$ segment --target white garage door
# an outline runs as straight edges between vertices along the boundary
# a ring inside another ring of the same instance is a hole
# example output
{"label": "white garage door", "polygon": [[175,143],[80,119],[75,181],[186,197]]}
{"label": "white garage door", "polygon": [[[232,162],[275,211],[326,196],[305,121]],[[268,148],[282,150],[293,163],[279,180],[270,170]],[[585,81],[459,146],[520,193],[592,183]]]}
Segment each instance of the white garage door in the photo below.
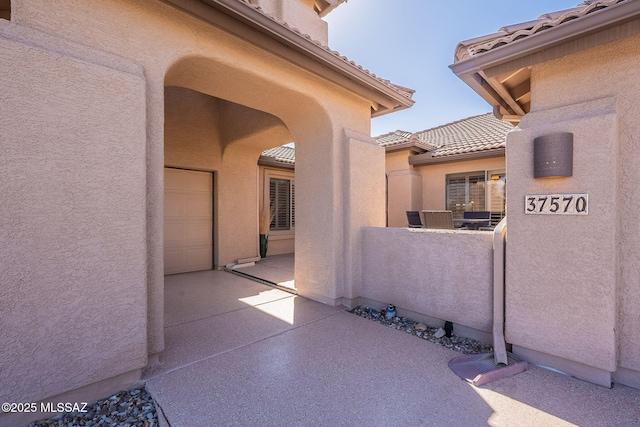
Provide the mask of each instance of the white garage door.
{"label": "white garage door", "polygon": [[212,174],[207,172],[200,172],[169,168],[165,168],[164,251],[164,274],[169,274],[212,269]]}

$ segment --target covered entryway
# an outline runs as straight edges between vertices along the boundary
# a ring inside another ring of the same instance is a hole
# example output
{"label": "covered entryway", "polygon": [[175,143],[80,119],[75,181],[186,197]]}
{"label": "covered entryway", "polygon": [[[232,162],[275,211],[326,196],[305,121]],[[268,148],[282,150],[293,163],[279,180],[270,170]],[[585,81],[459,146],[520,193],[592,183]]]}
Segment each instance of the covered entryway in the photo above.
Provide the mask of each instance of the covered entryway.
{"label": "covered entryway", "polygon": [[[220,29],[217,23],[228,23],[225,17],[227,5],[214,2],[202,9],[195,9],[180,22],[180,28],[160,50],[165,53],[162,72],[154,74],[152,99],[164,102],[153,104],[154,132],[149,138],[148,150],[154,153],[147,179],[150,242],[149,289],[150,355],[168,349],[164,344],[165,279],[160,275],[200,269],[220,270],[231,264],[246,264],[259,257],[260,173],[257,162],[262,152],[271,147],[296,141],[295,204],[295,272],[295,287],[299,294],[330,305],[347,303],[358,296],[359,272],[359,236],[361,226],[384,226],[384,183],[383,178],[384,154],[370,137],[370,118],[410,106],[412,91],[394,86],[367,73],[286,28],[278,39],[291,39],[306,46],[302,51],[288,43],[272,44],[273,34],[269,28],[248,34],[242,26]],[[212,227],[199,234],[211,236],[211,266],[185,267],[184,252],[176,251],[177,261],[170,260],[172,232],[165,229],[166,238],[161,235],[172,214],[170,195],[163,196],[170,184],[162,179],[166,168],[193,171],[208,171],[214,175]],[[258,10],[239,1],[237,10],[274,24]],[[163,267],[157,260],[166,254]],[[204,20],[192,20],[201,13]],[[178,280],[183,275],[166,276]]]}
{"label": "covered entryway", "polygon": [[165,180],[164,253],[164,274],[180,273],[212,269],[212,224],[213,214],[212,194],[213,184],[212,173],[171,168],[165,168],[164,173]]}

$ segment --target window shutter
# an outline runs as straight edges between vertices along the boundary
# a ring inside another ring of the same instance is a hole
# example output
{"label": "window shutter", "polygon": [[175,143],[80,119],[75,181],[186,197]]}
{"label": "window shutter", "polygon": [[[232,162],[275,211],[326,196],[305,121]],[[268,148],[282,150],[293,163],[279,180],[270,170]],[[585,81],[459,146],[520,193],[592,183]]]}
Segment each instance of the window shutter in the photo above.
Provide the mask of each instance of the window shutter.
{"label": "window shutter", "polygon": [[464,176],[452,176],[447,178],[447,209],[452,211],[455,218],[462,218],[466,205],[466,180]]}
{"label": "window shutter", "polygon": [[290,210],[291,214],[290,213],[291,228],[295,230],[295,182],[291,180],[291,206]]}
{"label": "window shutter", "polygon": [[486,203],[485,173],[483,171],[464,174],[447,175],[447,182],[446,193],[447,201],[446,203],[447,209],[452,211],[454,218],[462,218],[465,211],[481,211],[485,210]]}
{"label": "window shutter", "polygon": [[[270,209],[272,213],[273,214],[277,208],[276,193],[276,181],[273,177],[270,180]],[[271,220],[270,226],[270,230],[272,230],[276,229],[276,215],[273,215],[272,219]]]}
{"label": "window shutter", "polygon": [[486,206],[485,201],[486,190],[485,187],[485,172],[480,172],[482,173],[471,174],[468,176],[469,196],[469,202],[468,211],[484,211]]}
{"label": "window shutter", "polygon": [[270,201],[274,214],[270,227],[271,230],[289,230],[293,228],[293,214],[294,210],[293,201],[293,193],[294,189],[292,180],[277,178],[270,178]]}

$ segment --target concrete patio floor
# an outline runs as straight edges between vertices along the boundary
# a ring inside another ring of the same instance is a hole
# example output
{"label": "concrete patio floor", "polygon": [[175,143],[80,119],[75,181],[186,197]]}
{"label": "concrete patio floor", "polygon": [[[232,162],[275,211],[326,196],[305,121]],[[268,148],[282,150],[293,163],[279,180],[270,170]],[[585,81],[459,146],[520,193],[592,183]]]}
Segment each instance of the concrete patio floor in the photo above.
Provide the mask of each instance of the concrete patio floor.
{"label": "concrete patio floor", "polygon": [[284,254],[268,256],[255,263],[255,265],[234,269],[234,273],[245,276],[249,278],[254,278],[269,284],[288,290],[295,291],[294,274],[294,254]]}
{"label": "concrete patio floor", "polygon": [[245,426],[368,425],[431,426],[532,425],[629,426],[640,425],[640,391],[619,385],[608,389],[533,366],[526,372],[477,388],[458,378],[446,364],[459,353],[345,312],[343,308],[331,307],[221,271],[206,271],[165,277],[165,327],[166,348],[158,364],[144,372],[145,382],[171,427],[227,425]]}

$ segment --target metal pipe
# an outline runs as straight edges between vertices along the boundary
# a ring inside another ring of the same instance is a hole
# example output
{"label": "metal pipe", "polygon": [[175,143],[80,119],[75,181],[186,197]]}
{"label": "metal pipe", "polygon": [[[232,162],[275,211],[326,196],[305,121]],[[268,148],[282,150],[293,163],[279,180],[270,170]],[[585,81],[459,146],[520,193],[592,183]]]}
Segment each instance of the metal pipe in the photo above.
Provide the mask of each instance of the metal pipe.
{"label": "metal pipe", "polygon": [[493,301],[493,334],[494,360],[496,365],[508,365],[508,360],[504,335],[505,299],[505,248],[506,242],[507,220],[506,215],[498,224],[494,230],[493,241]]}

